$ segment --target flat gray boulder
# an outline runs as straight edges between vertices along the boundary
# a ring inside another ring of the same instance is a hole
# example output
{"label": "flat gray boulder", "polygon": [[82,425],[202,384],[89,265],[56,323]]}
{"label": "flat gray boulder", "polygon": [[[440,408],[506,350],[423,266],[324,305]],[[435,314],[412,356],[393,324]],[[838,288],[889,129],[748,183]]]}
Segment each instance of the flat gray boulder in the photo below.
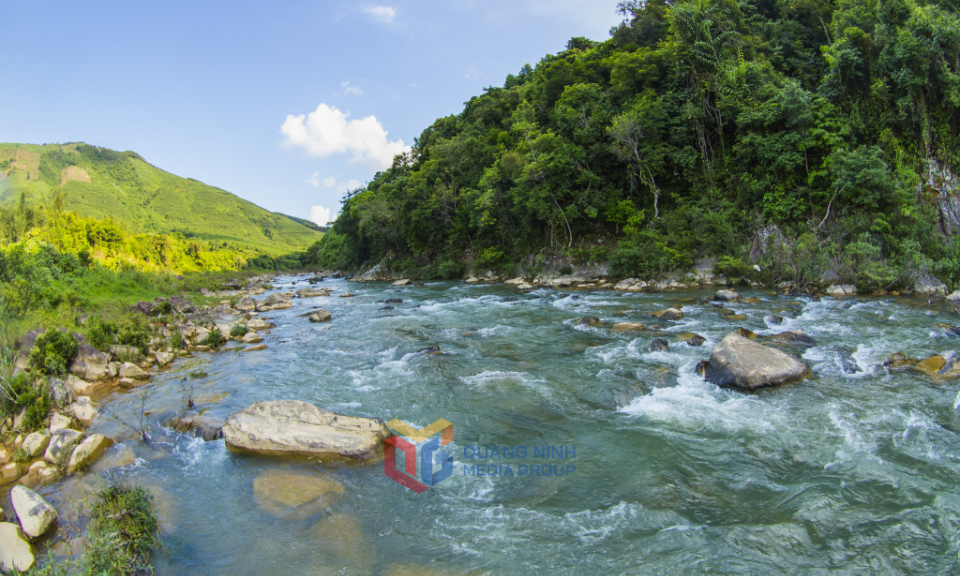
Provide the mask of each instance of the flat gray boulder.
{"label": "flat gray boulder", "polygon": [[751,391],[769,386],[774,386],[802,379],[810,369],[805,363],[794,357],[775,349],[763,345],[732,332],[715,346],[704,375],[706,380],[722,387],[728,387]]}
{"label": "flat gray boulder", "polygon": [[227,447],[236,451],[272,455],[299,456],[317,458],[336,458],[360,460],[378,459],[383,455],[384,440],[392,434],[381,420],[343,416],[318,408],[308,403],[294,400],[278,401],[258,402],[241,411],[230,415],[223,424],[222,432]]}

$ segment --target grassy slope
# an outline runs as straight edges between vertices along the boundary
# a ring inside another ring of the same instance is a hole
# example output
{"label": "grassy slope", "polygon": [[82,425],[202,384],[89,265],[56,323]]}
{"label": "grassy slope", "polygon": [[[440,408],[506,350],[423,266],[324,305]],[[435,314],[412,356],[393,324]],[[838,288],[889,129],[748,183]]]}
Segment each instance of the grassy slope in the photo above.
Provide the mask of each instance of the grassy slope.
{"label": "grassy slope", "polygon": [[[118,153],[81,144],[35,145],[0,143],[0,171],[6,178],[0,181],[0,204],[8,205],[17,201],[21,191],[26,191],[29,204],[50,203],[57,191],[67,192],[65,208],[89,216],[115,219],[124,223],[134,232],[165,233],[178,232],[210,241],[224,241],[258,249],[275,255],[304,249],[323,235],[283,215],[272,213],[221,189],[170,174],[147,163],[134,153]],[[63,182],[64,170],[71,165],[82,169],[90,178],[90,183],[74,180]]]}

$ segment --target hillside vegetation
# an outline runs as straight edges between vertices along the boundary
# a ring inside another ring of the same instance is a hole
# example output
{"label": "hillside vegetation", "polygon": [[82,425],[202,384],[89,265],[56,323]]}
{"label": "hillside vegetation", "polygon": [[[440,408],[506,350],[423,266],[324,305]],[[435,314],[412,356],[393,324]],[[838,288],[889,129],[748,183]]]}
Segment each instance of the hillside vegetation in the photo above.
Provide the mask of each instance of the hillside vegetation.
{"label": "hillside vegetation", "polygon": [[345,200],[341,214],[319,247],[307,252],[326,268],[355,268],[376,263],[413,275],[457,277],[466,270],[535,271],[547,256],[566,255],[576,262],[609,262],[612,275],[646,277],[690,269],[699,258],[715,258],[718,270],[766,280],[814,281],[826,275],[854,281],[864,288],[897,286],[928,270],[956,285],[959,258],[956,245],[946,234],[956,224],[941,214],[950,203],[957,170],[960,93],[960,25],[956,0],[652,0],[622,2],[623,21],[603,43],[575,37],[558,55],[549,55],[467,102],[462,113],[437,120],[416,139],[414,149]]}
{"label": "hillside vegetation", "polygon": [[230,243],[276,255],[302,250],[320,238],[321,234],[284,215],[274,214],[219,188],[170,174],[151,165],[134,152],[118,152],[81,143],[68,144],[34,145],[0,143],[0,206],[11,206],[24,198],[28,205],[50,205],[58,194],[63,193],[63,207],[84,216],[102,219],[111,218],[126,227],[130,233],[177,234],[214,243]]}

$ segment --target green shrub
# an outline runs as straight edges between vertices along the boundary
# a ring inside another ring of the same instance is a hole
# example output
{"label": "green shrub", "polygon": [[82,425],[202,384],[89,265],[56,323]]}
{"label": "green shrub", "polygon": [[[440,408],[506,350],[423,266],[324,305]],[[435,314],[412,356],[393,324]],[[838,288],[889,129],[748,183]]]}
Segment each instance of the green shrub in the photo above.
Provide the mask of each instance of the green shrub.
{"label": "green shrub", "polygon": [[573,273],[573,268],[570,266],[564,266],[559,269],[559,274],[562,275],[569,275]]}
{"label": "green shrub", "polygon": [[168,315],[173,312],[173,308],[170,302],[166,301],[162,301],[155,306],[154,310],[155,314],[160,315]]}
{"label": "green shrub", "polygon": [[747,279],[751,277],[755,271],[751,266],[743,262],[739,257],[725,256],[720,256],[714,268],[714,272],[719,275],[723,274],[729,279],[733,280],[742,279]]}
{"label": "green shrub", "polygon": [[464,266],[460,263],[453,260],[449,260],[439,264],[437,271],[439,277],[445,279],[455,279],[461,277],[464,271]]}
{"label": "green shrub", "polygon": [[204,371],[194,371],[189,374],[190,379],[200,379],[208,377],[208,373]]}
{"label": "green shrub", "polygon": [[220,348],[226,341],[219,329],[214,329],[207,334],[200,343],[201,345],[208,346],[212,348]]}
{"label": "green shrub", "polygon": [[231,328],[230,333],[230,337],[241,337],[245,335],[248,331],[247,327],[242,325],[236,325]]}
{"label": "green shrub", "polygon": [[175,350],[182,350],[187,347],[187,343],[179,331],[174,331],[172,335],[170,336],[169,341],[170,346]]}
{"label": "green shrub", "polygon": [[147,354],[149,349],[150,334],[148,328],[138,322],[134,322],[124,326],[120,331],[118,339],[121,344],[135,347],[143,354]]}
{"label": "green shrub", "polygon": [[107,351],[111,345],[116,344],[119,331],[118,326],[112,322],[106,321],[98,316],[92,316],[89,320],[89,329],[87,335],[87,341],[96,348],[102,351]]}
{"label": "green shrub", "polygon": [[30,364],[39,374],[61,375],[67,372],[67,368],[76,356],[79,350],[79,344],[72,335],[58,330],[49,330],[37,337],[29,358]]}
{"label": "green shrub", "polygon": [[13,461],[17,463],[25,463],[30,461],[30,455],[22,448],[18,448],[13,452],[12,457]]}
{"label": "green shrub", "polygon": [[33,383],[25,373],[21,373],[16,376],[2,383],[2,393],[0,393],[0,408],[3,412],[4,418],[17,416],[26,408],[25,419],[23,425],[26,430],[34,430],[40,428],[43,422],[52,406],[52,401],[47,387],[42,383]]}
{"label": "green shrub", "polygon": [[92,509],[89,542],[86,558],[88,574],[130,575],[154,572],[148,561],[151,550],[160,545],[157,535],[158,524],[152,503],[152,496],[144,487],[135,487],[117,483],[104,488],[98,495]]}

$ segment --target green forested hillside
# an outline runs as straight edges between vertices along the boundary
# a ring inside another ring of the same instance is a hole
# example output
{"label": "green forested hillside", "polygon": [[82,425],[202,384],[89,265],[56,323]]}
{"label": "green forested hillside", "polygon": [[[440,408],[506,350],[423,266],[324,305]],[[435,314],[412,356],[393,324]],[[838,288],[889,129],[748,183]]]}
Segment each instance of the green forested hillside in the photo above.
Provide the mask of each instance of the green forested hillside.
{"label": "green forested hillside", "polygon": [[302,249],[320,238],[320,234],[283,215],[274,214],[221,189],[170,174],[154,167],[134,152],[118,152],[81,143],[59,145],[0,144],[0,206],[19,202],[22,192],[28,205],[50,204],[59,192],[65,192],[64,208],[89,217],[114,219],[126,225],[132,233],[179,233],[188,238],[194,237],[211,242],[228,242],[274,254],[288,253]]}
{"label": "green forested hillside", "polygon": [[960,162],[958,132],[960,125],[960,21],[955,0],[633,0],[620,4],[624,20],[603,43],[575,37],[560,54],[549,55],[467,102],[461,114],[439,119],[417,139],[413,151],[346,199],[341,215],[322,242],[317,263],[333,267],[353,267],[383,261],[391,268],[441,276],[461,273],[467,265],[509,272],[535,254],[566,254],[576,261],[609,261],[613,275],[647,276],[688,268],[700,257],[715,257],[721,270],[758,275],[763,281],[813,279],[832,272],[870,287],[891,287],[927,270],[956,283],[958,248],[944,233],[957,223],[943,220]]}

